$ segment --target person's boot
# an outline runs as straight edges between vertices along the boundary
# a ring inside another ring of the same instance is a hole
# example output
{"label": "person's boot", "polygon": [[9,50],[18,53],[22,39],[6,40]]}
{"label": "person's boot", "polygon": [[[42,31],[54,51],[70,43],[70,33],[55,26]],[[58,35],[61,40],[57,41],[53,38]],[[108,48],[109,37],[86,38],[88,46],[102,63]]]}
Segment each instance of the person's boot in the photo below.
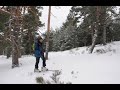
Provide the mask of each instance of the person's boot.
{"label": "person's boot", "polygon": [[34,72],[40,72],[40,70],[38,69],[34,69]]}

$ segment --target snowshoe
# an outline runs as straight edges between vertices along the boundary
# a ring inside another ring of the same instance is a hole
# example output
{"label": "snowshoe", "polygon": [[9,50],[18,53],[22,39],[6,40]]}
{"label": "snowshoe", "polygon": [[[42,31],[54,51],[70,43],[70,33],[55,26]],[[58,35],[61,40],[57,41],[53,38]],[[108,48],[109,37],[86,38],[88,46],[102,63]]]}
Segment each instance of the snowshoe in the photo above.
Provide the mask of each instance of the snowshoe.
{"label": "snowshoe", "polygon": [[45,67],[41,67],[41,71],[46,72],[44,71],[48,71],[49,70]]}
{"label": "snowshoe", "polygon": [[34,72],[42,72],[38,69],[34,69]]}

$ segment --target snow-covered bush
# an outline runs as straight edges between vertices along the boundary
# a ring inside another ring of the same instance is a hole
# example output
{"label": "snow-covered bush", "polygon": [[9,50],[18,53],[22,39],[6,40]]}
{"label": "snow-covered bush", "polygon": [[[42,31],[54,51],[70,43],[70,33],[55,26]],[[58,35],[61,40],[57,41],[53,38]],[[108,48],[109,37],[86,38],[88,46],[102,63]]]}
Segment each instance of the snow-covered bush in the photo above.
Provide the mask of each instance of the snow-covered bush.
{"label": "snow-covered bush", "polygon": [[60,81],[58,76],[61,75],[61,71],[55,71],[50,78],[52,79],[52,81],[48,80],[46,80],[42,77],[37,77],[36,79],[37,83],[42,84],[73,84],[70,82],[65,83],[61,81]]}

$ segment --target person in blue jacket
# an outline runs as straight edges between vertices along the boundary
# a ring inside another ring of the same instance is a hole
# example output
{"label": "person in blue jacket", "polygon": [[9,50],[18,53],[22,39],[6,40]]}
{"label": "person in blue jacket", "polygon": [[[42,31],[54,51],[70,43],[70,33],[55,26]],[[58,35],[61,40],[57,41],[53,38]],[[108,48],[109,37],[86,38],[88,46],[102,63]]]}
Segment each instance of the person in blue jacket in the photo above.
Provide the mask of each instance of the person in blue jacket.
{"label": "person in blue jacket", "polygon": [[49,69],[46,68],[46,60],[44,56],[43,42],[43,40],[41,36],[38,36],[36,40],[35,41],[34,50],[34,54],[36,58],[36,60],[34,72],[40,72],[39,68],[38,70],[39,67],[38,66],[40,58],[43,60],[42,67],[41,66],[41,71],[45,71]]}

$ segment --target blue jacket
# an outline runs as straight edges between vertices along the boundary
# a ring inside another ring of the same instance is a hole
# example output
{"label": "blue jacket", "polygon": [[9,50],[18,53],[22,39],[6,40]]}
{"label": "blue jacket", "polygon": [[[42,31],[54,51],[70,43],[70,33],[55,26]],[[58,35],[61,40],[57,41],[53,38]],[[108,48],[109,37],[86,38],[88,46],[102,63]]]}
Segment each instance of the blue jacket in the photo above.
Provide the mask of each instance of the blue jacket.
{"label": "blue jacket", "polygon": [[38,42],[40,41],[36,40],[34,49],[35,51],[35,55],[34,53],[35,57],[40,57],[44,54],[42,46],[42,45],[43,44]]}

